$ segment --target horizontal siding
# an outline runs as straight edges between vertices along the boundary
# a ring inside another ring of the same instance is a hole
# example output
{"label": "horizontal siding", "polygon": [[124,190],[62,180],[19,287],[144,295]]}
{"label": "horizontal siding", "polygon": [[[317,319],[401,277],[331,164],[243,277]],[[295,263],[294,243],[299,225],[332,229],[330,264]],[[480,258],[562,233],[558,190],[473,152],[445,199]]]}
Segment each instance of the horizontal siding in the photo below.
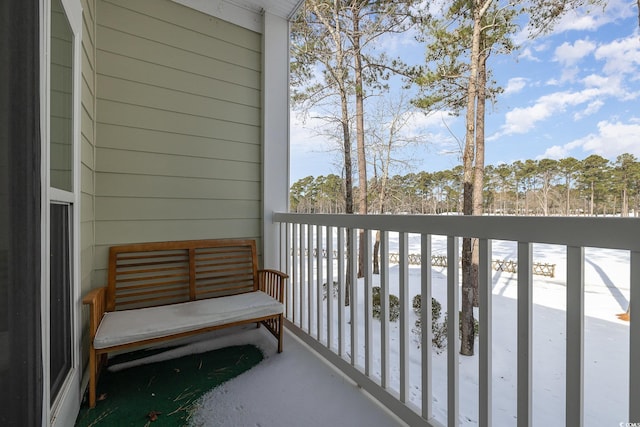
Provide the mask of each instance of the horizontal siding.
{"label": "horizontal siding", "polygon": [[[154,12],[155,3],[141,12],[134,11],[128,8],[129,2],[119,5],[103,2],[99,11],[100,15],[100,26],[110,29],[177,49],[182,52],[189,53],[250,70],[259,75],[260,54],[259,43],[252,49],[247,48],[237,45],[230,40],[224,40],[213,35],[209,35],[199,32],[197,28],[194,29],[177,25],[173,21],[169,22],[161,17],[148,15]],[[254,38],[258,43],[260,38]]]}
{"label": "horizontal siding", "polygon": [[114,53],[123,56],[140,59],[145,62],[166,66],[194,74],[212,77],[238,85],[258,89],[260,85],[260,72],[249,68],[194,53],[153,41],[137,37],[106,27],[99,26],[97,37],[99,50]]}
{"label": "horizontal siding", "polygon": [[[94,170],[94,146],[92,142],[90,137],[83,134],[81,136],[81,146],[80,150],[81,156],[81,162],[82,166],[87,168],[92,171]],[[88,190],[85,186],[83,182],[81,182],[81,189]],[[93,190],[93,177],[91,183],[91,187]]]}
{"label": "horizontal siding", "polygon": [[259,165],[254,163],[236,162],[200,157],[181,156],[109,149],[103,149],[99,147],[97,153],[97,168],[99,172],[107,171],[111,173],[137,174],[176,177],[183,177],[228,180],[240,180],[259,181]]}
{"label": "horizontal siding", "polygon": [[260,231],[258,222],[253,219],[201,220],[194,220],[186,219],[184,220],[137,221],[96,221],[96,245],[110,245],[143,242],[218,238],[250,238],[259,236]]}
{"label": "horizontal siding", "polygon": [[258,127],[260,123],[260,109],[255,106],[248,106],[217,99],[209,96],[185,92],[127,80],[101,75],[98,80],[98,85],[101,99],[133,105],[148,107],[153,109],[197,116],[203,115],[203,117],[233,123]]}
{"label": "horizontal siding", "polygon": [[[81,74],[80,161],[80,243],[80,275],[81,295],[85,294],[103,283],[93,281],[94,276],[95,218],[95,109],[95,25],[95,0],[81,0],[82,14]],[[88,366],[89,335],[88,337],[89,324],[88,309],[84,305],[81,313],[82,325],[81,330],[83,334],[80,338],[82,345],[81,360],[84,367]]]}
{"label": "horizontal siding", "polygon": [[124,243],[209,238],[258,238],[261,233],[261,36],[167,0],[97,0],[96,65],[97,69],[96,92],[97,101],[96,132],[95,269],[92,280],[104,280],[108,246]]}
{"label": "horizontal siding", "polygon": [[[181,199],[127,198],[115,197],[113,198],[100,198],[96,206],[97,220],[129,221],[136,220],[171,220],[177,218],[198,220],[209,219],[221,220],[234,219],[256,219],[260,210],[260,204],[256,201],[234,200],[224,201],[205,199]],[[120,208],[125,205],[130,209],[126,210]]]}
{"label": "horizontal siding", "polygon": [[146,62],[141,59],[128,57],[101,50],[98,54],[97,62],[102,74],[134,82],[141,82],[154,86],[166,88],[181,92],[205,96],[229,102],[253,107],[260,104],[261,89],[235,84],[218,78],[214,75],[198,74],[192,69],[182,69],[155,63]]}
{"label": "horizontal siding", "polygon": [[248,31],[235,25],[217,18],[190,10],[171,2],[154,0],[140,0],[136,1],[124,0],[109,0],[105,3],[119,6],[169,23],[174,26],[189,29],[200,33],[210,39],[216,39],[223,40],[235,46],[256,51],[261,51],[261,35],[257,33]]}
{"label": "horizontal siding", "polygon": [[130,174],[100,173],[96,183],[96,193],[103,197],[132,197],[175,198],[207,198],[217,200],[259,200],[261,190],[259,182],[241,181],[208,180],[184,177],[169,177],[149,176]]}
{"label": "horizontal siding", "polygon": [[80,126],[81,130],[80,145],[80,230],[81,282],[83,293],[91,288],[92,284],[89,280],[92,273],[94,234],[95,163],[95,79],[94,60],[95,56],[94,35],[94,0],[82,0],[83,17],[81,55],[81,118]]}
{"label": "horizontal siding", "polygon": [[131,141],[135,141],[135,150],[145,152],[161,154],[168,154],[242,162],[259,163],[261,158],[261,148],[258,144],[246,143],[236,143],[220,139],[158,131],[150,129],[133,128],[103,123],[97,125],[97,131],[101,138],[101,147],[107,149],[132,150],[132,145]]}
{"label": "horizontal siding", "polygon": [[[98,122],[128,127],[147,129],[186,135],[228,140],[233,142],[250,143],[258,143],[260,135],[260,128],[256,126],[237,123],[202,116],[196,116],[192,114],[173,111],[162,110],[136,105],[126,104],[99,98]],[[135,140],[130,142],[135,145]],[[203,111],[202,115],[208,113]]]}

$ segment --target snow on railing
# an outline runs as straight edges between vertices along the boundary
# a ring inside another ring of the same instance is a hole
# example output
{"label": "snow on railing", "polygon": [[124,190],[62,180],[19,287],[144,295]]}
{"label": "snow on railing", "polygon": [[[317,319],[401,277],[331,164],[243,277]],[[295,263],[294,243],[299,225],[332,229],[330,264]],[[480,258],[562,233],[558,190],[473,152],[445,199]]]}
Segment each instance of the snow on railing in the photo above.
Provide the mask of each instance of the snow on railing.
{"label": "snow on railing", "polygon": [[[431,259],[434,239],[442,240],[449,261],[446,267],[437,270],[429,262],[420,264],[420,292],[422,301],[432,301],[434,272],[446,273],[446,309],[449,314],[460,311],[459,271],[460,237],[479,238],[479,309],[477,419],[472,422],[482,426],[494,425],[493,338],[505,325],[493,322],[493,296],[492,249],[495,241],[515,241],[518,270],[526,273],[517,275],[517,327],[517,358],[514,414],[518,426],[531,426],[533,418],[533,244],[561,245],[564,249],[566,280],[566,306],[565,389],[557,392],[565,394],[564,415],[566,425],[584,426],[585,354],[585,248],[618,249],[629,251],[629,304],[640,308],[640,220],[625,218],[496,217],[292,214],[274,212],[274,221],[280,224],[280,250],[282,266],[291,276],[286,310],[287,326],[291,330],[408,424],[430,426],[457,426],[461,423],[459,374],[460,358],[457,345],[448,345],[446,351],[446,406],[443,420],[436,419],[433,406],[434,350],[431,345],[420,345],[418,379],[410,364],[410,351],[409,239],[419,249],[422,259]],[[640,335],[640,316],[631,316],[629,327],[628,390],[617,390],[628,395],[627,414],[618,414],[621,422],[640,422],[640,390]],[[347,242],[359,246],[359,230],[363,230],[365,260],[372,260],[373,232],[380,231],[380,322],[373,320],[373,278],[371,262],[364,262],[360,286],[357,276],[357,252],[347,250]],[[390,286],[397,287],[399,294],[399,323],[396,342],[390,341]],[[399,253],[396,283],[390,283],[389,255],[391,240]],[[447,316],[447,342],[458,342],[459,316]],[[422,325],[430,325],[432,321],[431,305],[422,303],[421,312]],[[431,327],[422,327],[421,343],[431,343],[433,337]],[[345,309],[346,275],[355,286],[350,287],[350,305]],[[333,298],[330,289],[337,282],[337,296]],[[389,372],[391,363],[399,365],[396,373]]]}

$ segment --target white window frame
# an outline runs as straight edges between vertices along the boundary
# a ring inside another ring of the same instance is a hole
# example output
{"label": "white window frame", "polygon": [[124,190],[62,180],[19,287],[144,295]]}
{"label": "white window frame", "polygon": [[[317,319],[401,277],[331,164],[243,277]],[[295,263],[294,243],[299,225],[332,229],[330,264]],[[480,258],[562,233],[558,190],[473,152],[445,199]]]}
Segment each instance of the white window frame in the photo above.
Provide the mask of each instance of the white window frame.
{"label": "white window frame", "polygon": [[[42,426],[62,426],[73,425],[77,416],[81,399],[81,381],[82,375],[80,361],[81,319],[80,270],[80,162],[81,72],[82,10],[80,0],[61,0],[74,36],[73,47],[73,74],[72,169],[72,191],[70,192],[50,187],[50,42],[51,30],[50,26],[51,0],[40,0],[40,7],[40,77],[41,169],[41,255],[41,314],[43,381]],[[71,263],[70,269],[72,285],[71,294],[71,346],[71,369],[54,402],[50,402],[50,328],[49,323],[50,305],[50,204],[57,202],[70,205],[71,229],[70,243],[71,249],[70,257]]]}

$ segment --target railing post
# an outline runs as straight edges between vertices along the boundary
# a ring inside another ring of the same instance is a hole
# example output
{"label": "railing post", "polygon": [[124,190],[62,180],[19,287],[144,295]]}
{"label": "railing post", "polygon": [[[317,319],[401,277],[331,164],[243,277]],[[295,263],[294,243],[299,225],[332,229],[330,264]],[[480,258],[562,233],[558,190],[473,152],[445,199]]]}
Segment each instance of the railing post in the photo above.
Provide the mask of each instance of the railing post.
{"label": "railing post", "polygon": [[342,227],[339,227],[337,241],[338,247],[337,259],[338,269],[337,267],[338,280],[338,354],[341,358],[344,357],[345,351],[345,320],[344,316],[345,298],[345,240],[344,235],[346,230]]}
{"label": "railing post", "polygon": [[566,289],[567,293],[566,334],[566,426],[582,426],[584,422],[583,408],[584,402],[584,390],[583,386],[584,380],[584,247],[567,247],[567,278]]}
{"label": "railing post", "polygon": [[[388,231],[380,231],[380,275],[381,303],[388,307],[389,293],[389,261],[388,257],[389,251],[389,243],[388,241],[389,235]],[[381,335],[380,339],[381,343],[381,385],[384,389],[388,389],[389,371],[389,315],[388,310],[381,311]]]}
{"label": "railing post", "polygon": [[431,263],[432,247],[432,240],[431,235],[423,234],[421,236],[421,338],[422,380],[421,384],[422,390],[422,417],[427,420],[432,419],[432,340],[433,336],[431,327],[432,321],[432,267]]}
{"label": "railing post", "polygon": [[333,284],[334,280],[333,255],[333,227],[329,226],[326,229],[326,245],[327,257],[326,261],[327,265],[326,273],[327,289],[326,293],[327,297],[327,304],[326,308],[327,312],[327,347],[331,349],[333,344],[333,322],[334,318],[333,301],[333,293],[334,289]]}
{"label": "railing post", "polygon": [[358,332],[358,319],[357,306],[358,302],[357,269],[358,250],[357,245],[357,229],[352,228],[348,230],[350,235],[351,245],[349,256],[349,262],[351,263],[350,276],[350,319],[351,359],[351,365],[356,366],[358,362],[359,347]]}
{"label": "railing post", "polygon": [[322,266],[323,262],[323,255],[322,250],[323,244],[322,240],[324,226],[316,225],[316,248],[317,246],[316,255],[316,314],[317,322],[316,326],[317,332],[317,337],[318,341],[322,342],[324,329],[323,302],[323,270]]}
{"label": "railing post", "polygon": [[307,249],[307,265],[308,269],[307,296],[307,307],[308,327],[307,332],[311,335],[313,335],[312,330],[312,326],[313,294],[313,285],[314,279],[313,274],[314,266],[313,247],[314,249],[313,236],[313,227],[311,224],[307,224],[307,240],[308,244]]}
{"label": "railing post", "polygon": [[299,259],[300,263],[299,282],[299,306],[300,314],[299,325],[301,329],[305,328],[304,320],[309,318],[308,307],[305,311],[306,293],[305,285],[306,279],[306,272],[307,260],[306,256],[305,233],[306,227],[301,222],[299,232]]}
{"label": "railing post", "polygon": [[518,333],[517,340],[517,427],[529,427],[532,422],[532,350],[532,244],[528,242],[518,242],[517,303],[517,329]]}
{"label": "railing post", "polygon": [[491,240],[485,239],[479,239],[479,274],[478,281],[479,303],[479,427],[488,427],[492,426],[492,343],[492,334],[493,330],[492,321],[492,244]]}
{"label": "railing post", "polygon": [[409,394],[409,343],[409,323],[408,284],[409,280],[408,267],[408,238],[407,233],[401,232],[399,235],[399,255],[400,253],[399,278],[400,320],[400,347],[399,351],[400,359],[400,401],[406,404]]}
{"label": "railing post", "polygon": [[373,339],[372,312],[372,269],[371,230],[366,229],[361,231],[364,237],[362,240],[364,247],[359,249],[364,253],[363,257],[364,293],[364,318],[365,364],[365,375],[371,376],[371,368],[373,356],[373,347],[372,343]]}
{"label": "railing post", "polygon": [[452,236],[447,236],[447,255],[448,259],[447,274],[447,309],[448,313],[447,334],[447,410],[448,427],[455,427],[458,425],[459,403],[459,395],[458,391],[459,377],[458,351],[459,311],[459,241],[458,237]]}
{"label": "railing post", "polygon": [[[289,281],[292,297],[289,301],[289,304],[291,308],[290,312],[291,319],[294,324],[300,319],[301,313],[299,312],[296,316],[296,311],[299,310],[299,305],[298,301],[299,295],[297,283],[298,284],[301,276],[298,273],[298,267],[299,265],[298,260],[300,259],[298,241],[299,237],[298,232],[299,228],[299,224],[295,223],[291,223],[290,226],[292,229],[292,243],[291,248],[292,252],[291,257],[292,260],[291,265],[291,277]],[[288,244],[287,249],[288,251]]]}
{"label": "railing post", "polygon": [[640,252],[636,251],[631,251],[630,256],[630,303],[633,308],[630,312],[630,329],[629,380],[629,422],[634,423],[640,423],[640,392],[640,366],[638,366],[640,359]]}

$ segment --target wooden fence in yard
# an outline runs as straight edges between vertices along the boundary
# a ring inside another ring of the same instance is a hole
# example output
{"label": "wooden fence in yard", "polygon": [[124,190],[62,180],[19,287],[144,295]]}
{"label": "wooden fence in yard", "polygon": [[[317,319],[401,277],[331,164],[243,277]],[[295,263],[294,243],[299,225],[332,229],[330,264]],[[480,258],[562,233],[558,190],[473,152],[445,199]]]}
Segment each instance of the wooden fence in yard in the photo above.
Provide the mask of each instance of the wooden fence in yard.
{"label": "wooden fence in yard", "polygon": [[[532,265],[532,274],[549,277],[555,277],[555,270],[556,264],[534,262]],[[492,267],[494,271],[513,273],[517,273],[517,262],[512,260],[498,260],[492,260]],[[443,255],[431,255],[431,266],[447,268],[447,256]],[[408,265],[421,265],[421,254],[408,254]],[[389,253],[389,264],[398,264],[400,261],[400,257],[398,253]],[[322,257],[327,258],[326,249],[322,249]],[[338,255],[337,250],[333,250],[333,254],[334,260]],[[315,247],[313,251],[313,257],[317,256],[317,250]]]}

